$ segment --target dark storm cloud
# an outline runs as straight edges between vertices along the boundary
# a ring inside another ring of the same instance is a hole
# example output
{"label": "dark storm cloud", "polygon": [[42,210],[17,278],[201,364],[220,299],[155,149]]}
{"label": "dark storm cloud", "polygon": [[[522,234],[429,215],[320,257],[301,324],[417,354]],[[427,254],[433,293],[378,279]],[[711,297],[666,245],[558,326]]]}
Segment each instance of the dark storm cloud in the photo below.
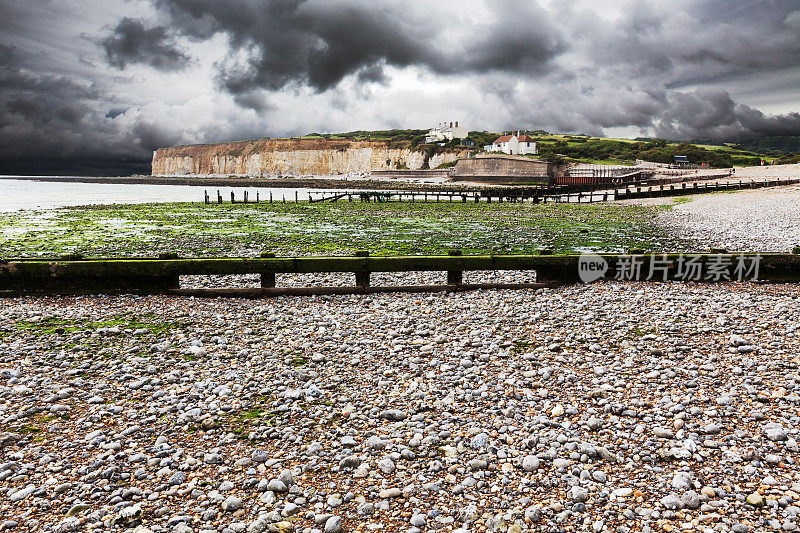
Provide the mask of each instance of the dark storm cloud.
{"label": "dark storm cloud", "polygon": [[[153,149],[162,145],[303,133],[327,128],[424,127],[436,122],[442,106],[458,111],[462,121],[476,128],[529,128],[602,134],[607,128],[634,127],[649,135],[678,138],[800,134],[797,112],[771,116],[735,100],[779,102],[782,107],[798,101],[795,72],[800,68],[800,4],[795,0],[684,0],[674,3],[633,0],[616,16],[583,0],[556,2],[508,0],[439,0],[434,3],[390,0],[107,0],[0,0],[0,172],[66,172],[121,173],[144,170]],[[181,91],[163,84],[168,72],[182,69]],[[180,94],[195,82],[205,93]]]}
{"label": "dark storm cloud", "polygon": [[740,105],[737,115],[739,121],[746,130],[757,136],[800,136],[800,113],[796,112],[773,116],[767,116],[759,110],[744,105]]}
{"label": "dark storm cloud", "polygon": [[435,57],[428,65],[438,72],[457,74],[469,73],[506,72],[530,75],[553,69],[551,62],[570,48],[566,34],[560,30],[555,19],[535,2],[525,3],[514,0],[494,0],[489,3],[495,18],[488,23],[479,26],[462,50],[437,50]]}
{"label": "dark storm cloud", "polygon": [[735,0],[698,0],[692,3],[691,9],[671,11],[669,7],[641,0],[630,4],[621,18],[611,24],[603,24],[596,15],[588,15],[579,22],[578,41],[583,41],[586,52],[598,68],[614,68],[634,78],[653,77],[666,87],[679,88],[758,72],[765,73],[797,66],[800,53],[799,26],[791,19],[800,7],[796,0],[766,0],[757,3]]}
{"label": "dark storm cloud", "polygon": [[44,114],[44,109],[37,101],[26,98],[16,98],[6,103],[6,108],[9,112],[20,116],[31,122],[37,122]]}
{"label": "dark storm cloud", "polygon": [[358,71],[358,80],[362,83],[385,83],[387,80],[383,63],[369,66],[363,68]]}
{"label": "dark storm cloud", "polygon": [[0,174],[46,174],[50,173],[115,174],[129,174],[135,172],[147,172],[147,163],[151,155],[143,131],[128,132],[96,108],[97,99],[102,96],[95,87],[85,87],[64,78],[18,72],[0,68],[0,92],[6,99],[5,105],[0,105]]}
{"label": "dark storm cloud", "polygon": [[800,135],[800,113],[792,113],[775,116],[767,116],[762,112],[745,105],[737,105],[726,91],[717,89],[703,89],[688,93],[676,93],[670,103],[669,108],[663,111],[657,118],[655,130],[658,136],[671,139],[689,139],[703,137],[722,139],[735,139],[752,136]]}
{"label": "dark storm cloud", "polygon": [[[149,172],[150,149],[154,136],[142,119],[122,119],[127,110],[136,109],[136,102],[120,102],[120,85],[128,79],[109,77],[102,67],[102,35],[108,31],[108,19],[101,16],[103,10],[68,0],[0,1],[0,174],[53,174],[114,175]],[[126,62],[139,37],[114,20],[117,40],[108,44],[120,60]],[[171,41],[146,30],[143,37],[156,39],[154,45],[142,45],[144,57],[163,52],[164,61],[180,61],[180,57],[167,49]],[[86,19],[96,14],[102,22],[92,25]],[[116,1],[107,0],[101,8],[113,9]]]}
{"label": "dark storm cloud", "polygon": [[140,121],[133,127],[133,133],[143,148],[150,151],[155,150],[160,147],[169,146],[176,144],[181,140],[181,133],[165,125],[161,125],[144,121]]}
{"label": "dark storm cloud", "polygon": [[33,73],[25,69],[10,67],[0,67],[0,88],[6,96],[19,92],[38,95],[45,98],[51,98],[57,100],[66,101],[84,99],[96,99],[101,96],[97,88],[89,84],[82,84],[63,76],[56,76],[48,74]]}
{"label": "dark storm cloud", "polygon": [[161,70],[169,70],[185,68],[191,61],[190,57],[177,47],[165,26],[159,26],[148,28],[142,20],[130,18],[124,18],[117,25],[110,34],[101,41],[106,53],[109,64],[119,69],[123,69],[130,64],[137,63],[144,63]]}
{"label": "dark storm cloud", "polygon": [[10,64],[13,58],[13,54],[14,50],[13,47],[0,44],[0,66],[5,66]]}
{"label": "dark storm cloud", "polygon": [[256,88],[278,90],[290,85],[307,85],[319,91],[328,90],[348,75],[355,74],[363,81],[383,81],[385,66],[419,66],[441,74],[460,74],[506,71],[525,73],[540,71],[568,47],[548,20],[548,14],[541,8],[507,0],[491,3],[497,19],[481,26],[466,42],[442,46],[436,39],[448,25],[420,17],[411,17],[405,5],[379,5],[369,1],[336,3],[319,1],[233,0],[224,4],[211,0],[154,0],[178,32],[192,39],[207,39],[216,34],[226,35],[233,50],[246,54],[246,59],[220,65],[219,85],[232,94],[249,92]]}
{"label": "dark storm cloud", "polygon": [[254,91],[243,93],[234,94],[234,100],[240,107],[261,113],[265,111],[273,109],[273,107],[270,103],[265,95],[261,91],[254,90]]}
{"label": "dark storm cloud", "polygon": [[624,126],[637,126],[642,128],[650,126],[654,118],[668,106],[665,91],[634,91],[629,87],[624,89],[620,88],[612,94],[602,94],[582,102],[579,111],[591,124],[605,128]]}
{"label": "dark storm cloud", "polygon": [[0,105],[0,174],[66,174],[111,175],[149,172],[150,148],[153,135],[145,128],[130,130],[113,121],[125,111],[117,110],[105,115],[99,108],[109,100],[97,87],[60,76],[34,73],[6,66],[0,68],[0,94],[5,103]]}
{"label": "dark storm cloud", "polygon": [[155,4],[169,17],[170,24],[186,36],[195,39],[207,39],[218,33],[226,35],[231,48],[247,55],[245,60],[220,65],[219,82],[221,87],[234,94],[248,92],[258,88],[277,90],[289,84],[308,84],[318,90],[327,89],[349,74],[383,60],[391,64],[404,66],[413,63],[415,58],[425,53],[423,41],[414,38],[414,28],[404,28],[400,22],[386,15],[385,11],[366,4],[362,7],[325,3],[314,5],[300,1],[234,0],[224,3],[208,0],[156,0]]}

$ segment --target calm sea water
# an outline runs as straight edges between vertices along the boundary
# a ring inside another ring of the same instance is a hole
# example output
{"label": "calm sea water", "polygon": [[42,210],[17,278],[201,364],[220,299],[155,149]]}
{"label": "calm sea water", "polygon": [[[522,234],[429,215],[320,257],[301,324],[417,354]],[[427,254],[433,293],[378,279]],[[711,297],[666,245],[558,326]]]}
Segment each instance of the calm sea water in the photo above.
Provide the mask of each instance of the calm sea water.
{"label": "calm sea water", "polygon": [[300,199],[307,199],[309,189],[277,188],[267,188],[263,187],[243,188],[166,185],[106,184],[0,179],[0,211],[9,211],[53,208],[71,206],[121,204],[180,202],[203,202],[205,190],[214,199],[218,189],[226,202],[230,200],[230,192],[235,192],[236,200],[241,200],[246,189],[250,200],[255,200],[257,191],[262,201],[268,200],[271,192],[274,201],[293,201],[297,192]]}

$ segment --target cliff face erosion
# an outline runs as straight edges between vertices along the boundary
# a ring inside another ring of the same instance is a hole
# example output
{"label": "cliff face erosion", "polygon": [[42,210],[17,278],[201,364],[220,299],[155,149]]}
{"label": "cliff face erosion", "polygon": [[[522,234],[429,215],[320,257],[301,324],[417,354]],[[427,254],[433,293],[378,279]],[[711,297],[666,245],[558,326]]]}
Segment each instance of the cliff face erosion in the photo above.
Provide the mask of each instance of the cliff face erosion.
{"label": "cliff face erosion", "polygon": [[[377,170],[411,169],[416,170],[423,168],[427,154],[406,148],[390,148],[386,142],[316,139],[263,139],[251,141],[161,148],[154,153],[151,172],[155,176],[195,175],[200,176],[251,176],[256,177],[346,174],[365,173]],[[427,162],[427,168],[435,168],[441,164],[455,161],[460,157],[467,157],[467,152],[452,151],[433,155]]]}

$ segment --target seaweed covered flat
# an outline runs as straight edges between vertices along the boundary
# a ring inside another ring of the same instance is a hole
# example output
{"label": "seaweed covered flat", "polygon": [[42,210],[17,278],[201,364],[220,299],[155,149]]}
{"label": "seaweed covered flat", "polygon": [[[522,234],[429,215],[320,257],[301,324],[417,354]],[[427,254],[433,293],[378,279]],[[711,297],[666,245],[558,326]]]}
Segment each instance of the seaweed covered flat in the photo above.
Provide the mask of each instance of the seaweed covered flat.
{"label": "seaweed covered flat", "polygon": [[602,204],[573,205],[569,204],[492,203],[370,203],[350,202],[311,204],[302,202],[249,205],[155,204],[95,206],[0,214],[0,248],[5,256],[44,256],[74,252],[95,256],[148,256],[164,251],[177,252],[185,256],[254,255],[266,250],[282,254],[330,254],[366,250],[378,254],[434,254],[457,248],[467,253],[533,253],[542,248],[550,248],[557,252],[617,252],[632,248],[672,251],[690,250],[692,241],[677,239],[654,223],[654,219],[670,206]]}

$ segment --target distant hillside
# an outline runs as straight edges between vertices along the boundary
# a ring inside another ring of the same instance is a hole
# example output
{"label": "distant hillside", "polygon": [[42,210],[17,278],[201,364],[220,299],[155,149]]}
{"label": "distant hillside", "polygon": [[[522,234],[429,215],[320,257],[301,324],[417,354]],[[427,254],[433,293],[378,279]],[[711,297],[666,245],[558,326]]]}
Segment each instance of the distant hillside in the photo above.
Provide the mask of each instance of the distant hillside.
{"label": "distant hillside", "polygon": [[735,143],[737,148],[762,153],[767,155],[780,156],[795,154],[800,154],[800,136],[778,136],[776,137],[757,137],[741,140]]}
{"label": "distant hillside", "polygon": [[429,130],[389,130],[367,131],[361,130],[342,133],[311,133],[302,138],[309,139],[345,140],[358,141],[383,141],[388,143],[390,147],[397,148],[404,148],[413,147],[422,144],[426,135]]}
{"label": "distant hillside", "polygon": [[[537,157],[550,161],[560,161],[564,160],[600,164],[632,164],[638,159],[661,163],[672,163],[675,156],[687,156],[692,163],[703,164],[719,168],[758,165],[762,159],[783,163],[790,163],[800,161],[800,136],[790,137],[768,137],[741,139],[722,142],[709,139],[697,139],[690,142],[673,141],[654,138],[620,139],[594,137],[582,134],[555,134],[540,130],[520,131],[536,139],[540,153]],[[361,130],[342,133],[310,133],[301,139],[321,139],[333,141],[378,141],[387,143],[389,148],[418,150],[428,152],[430,157],[442,149],[438,146],[432,145],[426,146],[424,141],[428,130],[418,129],[395,129],[373,131]],[[467,140],[474,142],[475,149],[480,149],[506,132],[470,131]],[[461,144],[461,140],[453,140],[445,145],[450,148],[456,148]]]}

